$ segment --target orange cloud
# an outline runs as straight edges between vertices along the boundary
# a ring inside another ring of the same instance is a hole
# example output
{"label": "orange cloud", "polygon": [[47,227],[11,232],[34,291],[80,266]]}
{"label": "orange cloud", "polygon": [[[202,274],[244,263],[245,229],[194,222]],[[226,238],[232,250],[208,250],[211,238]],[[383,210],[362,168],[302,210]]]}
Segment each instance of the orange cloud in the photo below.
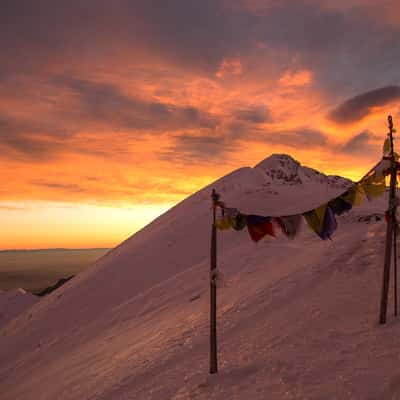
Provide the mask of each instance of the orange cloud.
{"label": "orange cloud", "polygon": [[238,60],[225,60],[227,59],[223,60],[217,72],[216,73],[216,77],[218,78],[222,78],[227,75],[241,75],[243,71],[242,63]]}
{"label": "orange cloud", "polygon": [[289,71],[285,72],[279,80],[279,84],[280,84],[285,87],[298,86],[304,86],[309,84],[312,80],[312,75],[311,71],[307,70],[303,70],[299,71],[293,71],[295,72]]}

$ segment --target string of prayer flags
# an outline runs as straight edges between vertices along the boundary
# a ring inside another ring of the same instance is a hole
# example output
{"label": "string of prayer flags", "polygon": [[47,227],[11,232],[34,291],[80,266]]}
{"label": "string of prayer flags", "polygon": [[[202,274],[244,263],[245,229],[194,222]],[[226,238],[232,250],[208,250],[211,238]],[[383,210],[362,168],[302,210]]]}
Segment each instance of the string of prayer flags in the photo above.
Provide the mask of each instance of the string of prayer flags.
{"label": "string of prayer flags", "polygon": [[249,234],[253,241],[257,242],[263,238],[264,236],[269,235],[275,237],[274,227],[273,226],[271,217],[267,217],[255,215],[247,215],[247,226]]}
{"label": "string of prayer flags", "polygon": [[223,230],[233,229],[239,231],[247,227],[250,236],[253,241],[257,242],[267,235],[275,237],[274,223],[278,226],[284,235],[289,239],[293,239],[299,231],[303,216],[310,228],[323,240],[330,239],[337,228],[336,216],[349,211],[355,206],[361,205],[366,197],[369,200],[381,196],[386,192],[385,177],[389,173],[392,160],[389,158],[385,158],[373,168],[358,182],[354,184],[345,192],[335,198],[331,199],[329,202],[302,214],[287,216],[279,216],[275,217],[243,214],[236,208],[227,208],[223,202],[218,199],[214,204],[215,207],[220,207],[222,215],[216,220],[215,224],[218,229]]}
{"label": "string of prayer flags", "polygon": [[294,239],[300,229],[302,220],[302,215],[300,214],[298,215],[289,216],[275,217],[274,219],[275,221],[281,229],[284,235],[290,239]]}

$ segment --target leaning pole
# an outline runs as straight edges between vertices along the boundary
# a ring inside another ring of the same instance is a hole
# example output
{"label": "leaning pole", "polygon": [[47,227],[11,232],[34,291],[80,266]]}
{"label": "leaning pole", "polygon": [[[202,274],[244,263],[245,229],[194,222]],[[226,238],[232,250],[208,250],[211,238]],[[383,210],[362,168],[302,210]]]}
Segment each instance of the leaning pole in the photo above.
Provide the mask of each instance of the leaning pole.
{"label": "leaning pole", "polygon": [[216,217],[216,208],[219,197],[214,188],[211,195],[212,199],[212,203],[213,217],[211,233],[211,241],[210,264],[210,374],[214,374],[218,372],[217,347],[217,294],[216,279],[217,257],[217,246]]}
{"label": "leaning pole", "polygon": [[[396,186],[397,164],[394,156],[393,135],[394,130],[392,118],[389,114],[388,119],[389,133],[388,133],[390,149],[389,158],[391,163],[390,168],[390,187],[389,194],[388,217],[386,236],[386,240],[384,262],[383,279],[381,295],[380,313],[379,324],[386,324],[387,310],[388,296],[390,275],[391,255],[392,254],[393,240],[395,236],[394,229],[396,229],[396,221],[395,223],[396,215]],[[397,246],[395,242],[393,246]],[[397,272],[395,275],[397,279]],[[395,288],[397,283],[395,282]],[[396,308],[396,314],[397,312],[397,306]],[[397,289],[396,294],[397,296]]]}

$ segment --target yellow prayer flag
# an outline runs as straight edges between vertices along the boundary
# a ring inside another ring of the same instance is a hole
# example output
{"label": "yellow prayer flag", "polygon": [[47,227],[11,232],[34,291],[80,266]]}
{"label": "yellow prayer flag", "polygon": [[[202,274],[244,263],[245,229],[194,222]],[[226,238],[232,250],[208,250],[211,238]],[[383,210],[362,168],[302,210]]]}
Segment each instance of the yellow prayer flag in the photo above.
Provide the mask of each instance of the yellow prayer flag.
{"label": "yellow prayer flag", "polygon": [[386,138],[383,145],[383,155],[388,155],[390,152],[390,142],[389,138]]}
{"label": "yellow prayer flag", "polygon": [[369,199],[382,196],[385,192],[386,191],[385,178],[381,176],[374,175],[359,184],[361,184],[366,195]]}
{"label": "yellow prayer flag", "polygon": [[362,187],[362,186],[361,182],[360,184],[354,184],[348,191],[345,195],[341,196],[343,200],[344,200],[349,203],[353,206],[358,206],[362,204],[365,194],[365,193]]}
{"label": "yellow prayer flag", "polygon": [[365,193],[363,188],[361,184],[356,184],[354,187],[356,194],[354,201],[353,206],[358,206],[362,204],[365,197]]}
{"label": "yellow prayer flag", "polygon": [[227,230],[232,228],[232,219],[228,216],[223,216],[225,217],[218,218],[215,223],[216,228],[220,230]]}
{"label": "yellow prayer flag", "polygon": [[379,197],[383,195],[386,191],[386,186],[384,182],[381,184],[371,184],[364,187],[365,192],[368,197],[370,198]]}
{"label": "yellow prayer flag", "polygon": [[312,230],[318,234],[322,232],[323,227],[323,223],[327,206],[327,204],[324,204],[317,208],[303,214],[309,226]]}

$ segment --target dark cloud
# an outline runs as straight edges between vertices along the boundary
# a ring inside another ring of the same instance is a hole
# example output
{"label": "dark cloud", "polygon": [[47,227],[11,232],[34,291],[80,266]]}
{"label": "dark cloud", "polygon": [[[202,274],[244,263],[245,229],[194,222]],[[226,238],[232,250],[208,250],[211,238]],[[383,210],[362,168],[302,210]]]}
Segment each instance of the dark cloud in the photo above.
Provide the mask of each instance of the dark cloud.
{"label": "dark cloud", "polygon": [[181,162],[197,163],[208,162],[213,159],[219,158],[220,159],[225,158],[227,153],[233,149],[234,141],[227,137],[221,136],[211,136],[210,134],[200,135],[195,135],[183,134],[173,136],[174,143],[168,150],[164,151],[159,154],[160,159]]}
{"label": "dark cloud", "polygon": [[156,101],[147,100],[131,95],[124,94],[119,88],[111,84],[94,82],[86,80],[65,77],[52,79],[55,85],[71,92],[75,99],[65,111],[64,118],[77,119],[80,124],[104,124],[107,128],[120,129],[149,130],[183,129],[196,128],[214,128],[218,121],[213,116],[192,106],[177,106]]}
{"label": "dark cloud", "polygon": [[[294,63],[312,68],[315,85],[333,95],[365,90],[366,85],[376,87],[387,85],[399,81],[397,66],[400,61],[400,29],[392,24],[385,24],[383,19],[380,15],[381,8],[379,4],[375,3],[376,13],[371,12],[371,8],[364,8],[350,5],[344,9],[329,7],[324,7],[317,1],[295,1],[286,0],[270,3],[259,16],[255,30],[257,39],[264,42],[267,47],[271,47],[279,51],[286,51],[288,66],[296,55]],[[391,7],[394,13],[399,12],[394,1]]]}
{"label": "dark cloud", "polygon": [[174,136],[174,144],[166,151],[159,153],[159,158],[171,161],[176,161],[190,163],[199,163],[208,162],[211,160],[227,160],[232,153],[240,148],[245,142],[258,142],[263,144],[267,143],[296,148],[297,147],[306,147],[310,148],[323,146],[328,143],[327,137],[323,133],[319,131],[307,128],[301,128],[291,131],[282,131],[268,132],[262,129],[252,127],[252,124],[234,123],[228,127],[224,133],[218,132],[217,135],[206,134],[202,135],[192,135],[186,134]]}
{"label": "dark cloud", "polygon": [[0,116],[0,148],[2,148],[2,157],[14,158],[18,158],[18,156],[30,158],[34,160],[42,160],[54,156],[62,147],[60,142],[50,137],[46,137],[47,129],[48,128],[44,123],[42,127],[35,122],[23,121],[18,121],[15,119],[4,116]]}
{"label": "dark cloud", "polygon": [[270,122],[272,119],[269,110],[264,106],[260,105],[258,106],[251,106],[247,108],[240,109],[234,112],[234,116],[236,119],[257,124],[261,123]]}
{"label": "dark cloud", "polygon": [[164,0],[145,1],[139,0],[116,0],[111,3],[105,0],[67,1],[39,0],[34,2],[27,0],[3,0],[0,16],[0,71],[3,75],[34,71],[37,65],[60,64],[66,67],[77,60],[103,66],[124,61],[132,69],[132,60],[163,60],[180,68],[193,70],[214,76],[223,60],[231,58],[245,58],[251,52],[258,52],[256,64],[270,66],[275,60],[261,58],[260,45],[287,54],[282,64],[280,59],[277,69],[281,71],[293,64],[312,68],[316,79],[323,86],[334,93],[355,90],[364,90],[366,84],[378,86],[398,81],[397,65],[400,61],[399,29],[393,25],[385,24],[378,18],[374,19],[370,7],[367,12],[363,7],[348,7],[344,10],[332,7],[322,7],[318,1],[290,1],[268,2],[266,7],[257,7],[263,12],[255,12],[223,0],[170,0],[167,5]]}
{"label": "dark cloud", "polygon": [[[154,54],[179,65],[214,73],[223,59],[245,54],[260,43],[265,43],[270,47],[302,55],[305,59],[312,57],[313,64],[335,61],[338,53],[348,56],[348,64],[352,58],[356,60],[361,51],[365,58],[367,49],[376,44],[376,38],[382,36],[382,29],[356,7],[342,11],[318,7],[318,2],[292,1],[271,2],[260,15],[241,7],[230,7],[228,2],[221,0],[169,0],[167,6],[164,0],[145,1],[117,0],[111,3],[105,0],[67,1],[38,0],[34,2],[27,0],[3,0],[0,18],[0,42],[5,64],[23,69],[27,65],[59,59],[66,60],[72,55],[86,58],[88,53],[95,59],[100,53],[108,57],[119,49],[131,49]],[[390,34],[393,28],[386,27],[384,40],[387,45],[396,43]],[[374,65],[370,56],[368,66]],[[356,47],[357,55],[353,54]]]}
{"label": "dark cloud", "polygon": [[266,26],[258,25],[257,30],[259,36],[264,38],[273,46],[279,48],[283,48],[300,53],[307,52],[325,51],[342,45],[343,31],[350,38],[354,35],[362,35],[357,32],[357,27],[350,27],[351,16],[332,10],[322,10],[314,5],[301,2],[287,2],[277,2],[269,8],[267,12],[260,16],[258,22],[264,21]]}
{"label": "dark cloud", "polygon": [[46,158],[54,154],[54,150],[61,148],[55,143],[41,140],[31,136],[17,135],[19,136],[8,137],[2,138],[0,144],[4,145],[25,156],[31,157],[35,159],[41,159]]}
{"label": "dark cloud", "polygon": [[260,141],[261,140],[268,143],[280,144],[284,146],[291,147],[305,147],[310,148],[322,146],[327,144],[327,138],[325,134],[317,130],[312,129],[308,128],[300,128],[295,130],[286,130],[274,132],[271,132],[260,137]]}
{"label": "dark cloud", "polygon": [[[57,151],[65,149],[66,140],[70,139],[76,134],[83,131],[94,131],[98,132],[127,130],[136,132],[141,131],[151,134],[156,134],[166,130],[197,129],[214,129],[218,122],[217,118],[193,106],[178,106],[171,104],[148,100],[125,94],[115,85],[65,77],[53,77],[47,81],[47,85],[51,87],[54,92],[60,93],[60,100],[48,107],[48,112],[19,119],[4,114],[0,116],[0,146],[10,148],[16,152],[32,158],[42,159],[54,155]],[[96,149],[89,146],[86,150],[82,147],[81,152],[88,152],[97,153],[104,156],[104,149]]]}
{"label": "dark cloud", "polygon": [[400,86],[387,86],[360,94],[347,100],[334,109],[329,115],[330,119],[335,122],[341,124],[351,123],[360,120],[368,115],[372,107],[382,106],[392,101],[400,99]]}
{"label": "dark cloud", "polygon": [[69,192],[78,193],[86,191],[84,190],[86,189],[81,186],[76,184],[71,184],[65,183],[67,184],[56,182],[50,182],[46,181],[32,180],[34,181],[29,182],[35,186],[37,186],[42,187],[48,189],[53,189],[57,191],[61,190],[65,192]]}
{"label": "dark cloud", "polygon": [[[65,60],[76,50],[78,51],[93,41],[98,18],[93,2],[84,3],[61,1],[57,4],[48,0],[39,0],[35,2],[27,0],[3,0],[1,4],[0,23],[0,43],[1,53],[0,76],[13,75],[17,72],[28,73],[50,62]],[[100,0],[98,10],[102,9]]]}
{"label": "dark cloud", "polygon": [[359,153],[366,152],[370,151],[376,145],[373,143],[376,138],[371,132],[367,131],[363,131],[349,139],[345,144],[341,146],[339,150],[346,153],[353,154]]}
{"label": "dark cloud", "polygon": [[[167,7],[163,0],[156,0],[151,2],[136,2],[136,6],[131,8],[131,16],[135,15],[136,22],[140,25],[141,38],[148,47],[155,49],[166,58],[196,68],[200,68],[214,72],[224,58],[237,54],[237,50],[245,48],[249,45],[251,40],[249,36],[256,17],[244,11],[234,12],[226,8],[222,0],[170,0]],[[132,36],[138,33],[134,27],[130,34]]]}
{"label": "dark cloud", "polygon": [[62,0],[56,2],[49,0],[39,0],[33,3],[27,0],[4,0],[2,4],[2,11],[0,17],[0,42],[6,64],[2,68],[8,67],[8,72],[12,71],[13,63],[18,59],[18,68],[25,70],[43,61],[66,59],[72,54],[85,57],[88,52],[96,58],[97,52],[109,56],[121,50],[132,49],[147,53],[154,52],[159,56],[181,65],[214,70],[226,54],[233,54],[238,47],[242,48],[248,40],[242,29],[250,28],[255,17],[245,13],[233,13],[225,9],[221,0],[170,0],[167,5],[164,0],[147,1],[117,0],[111,3],[105,0],[70,1]]}

